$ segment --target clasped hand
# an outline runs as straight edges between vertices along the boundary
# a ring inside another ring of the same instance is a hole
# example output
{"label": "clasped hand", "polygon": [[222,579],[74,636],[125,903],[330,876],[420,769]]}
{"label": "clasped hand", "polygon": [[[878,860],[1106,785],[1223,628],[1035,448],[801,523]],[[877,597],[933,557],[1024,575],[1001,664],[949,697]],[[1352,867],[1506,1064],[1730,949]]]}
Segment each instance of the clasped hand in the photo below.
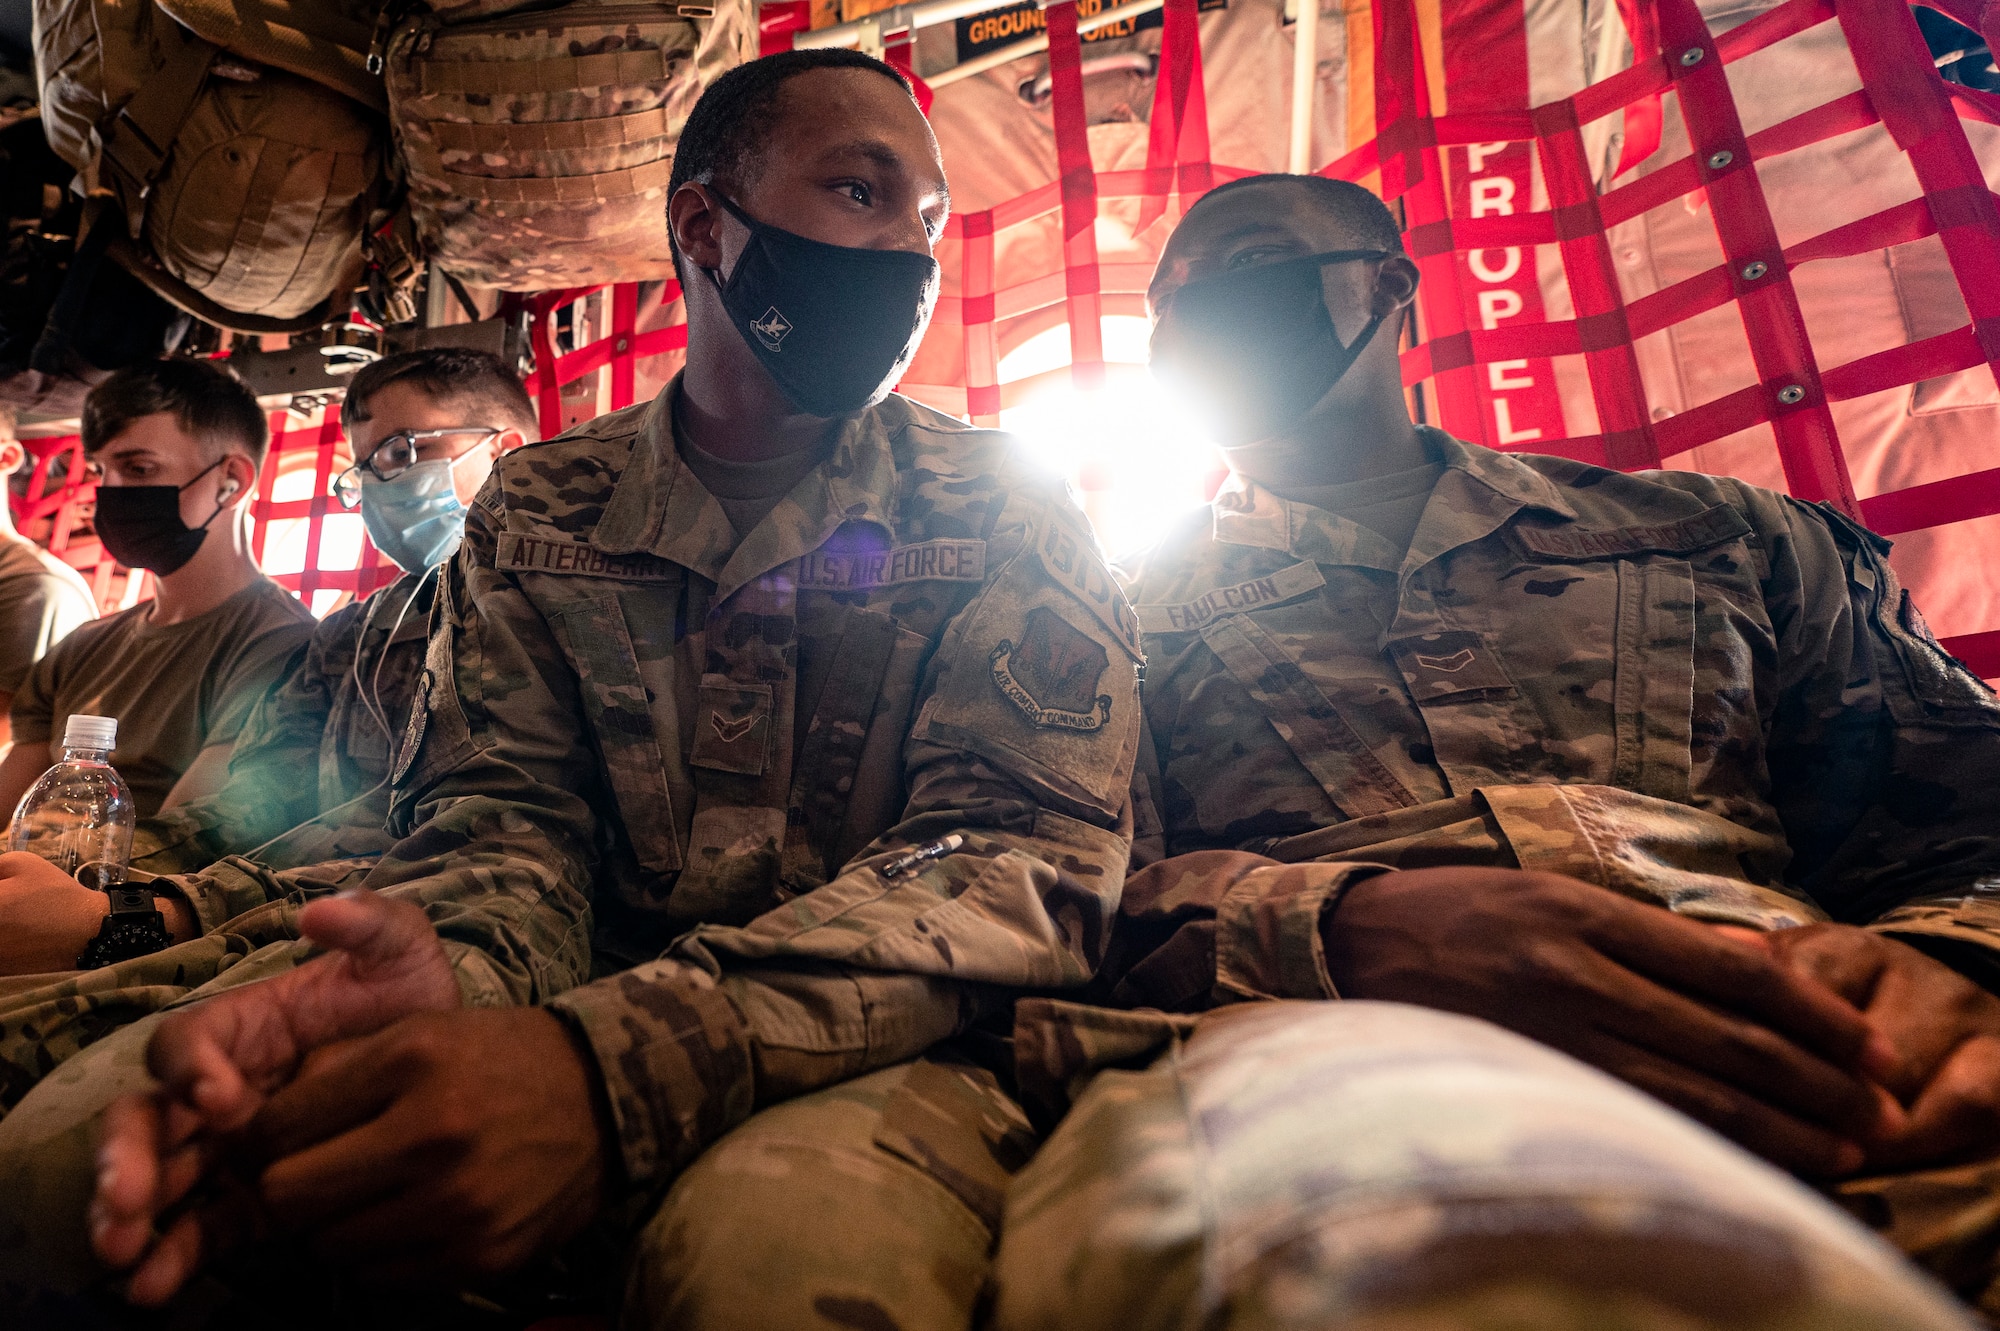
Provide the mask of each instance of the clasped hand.
{"label": "clasped hand", "polygon": [[131,1271],[126,1296],[144,1306],[164,1305],[212,1254],[266,1231],[299,1236],[314,1255],[381,1282],[408,1283],[491,1273],[517,1265],[581,1229],[603,1204],[607,1130],[584,1059],[556,1018],[538,1009],[462,1010],[449,961],[422,910],[358,891],[312,903],[300,916],[302,933],[330,952],[280,977],[232,990],[168,1017],[148,1046],[148,1064],[161,1089],[115,1102],[107,1112],[90,1223],[93,1247],[108,1266]]}
{"label": "clasped hand", "polygon": [[1515,870],[1442,868],[1386,873],[1354,885],[1322,927],[1330,975],[1342,995],[1413,1003],[1473,1015],[1520,1032],[1618,1076],[1784,1167],[1818,1178],[1921,1165],[2000,1150],[2000,1000],[1902,942],[1848,926],[1816,925],[1769,934],[1705,924],[1564,876]]}

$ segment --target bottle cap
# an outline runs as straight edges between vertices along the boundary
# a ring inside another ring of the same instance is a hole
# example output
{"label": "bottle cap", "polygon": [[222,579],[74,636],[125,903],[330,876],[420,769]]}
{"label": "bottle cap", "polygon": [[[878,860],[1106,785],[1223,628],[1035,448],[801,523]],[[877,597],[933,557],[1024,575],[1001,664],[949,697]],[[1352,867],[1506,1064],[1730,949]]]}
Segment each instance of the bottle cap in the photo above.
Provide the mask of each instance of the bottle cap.
{"label": "bottle cap", "polygon": [[89,748],[109,750],[115,747],[117,728],[117,718],[79,714],[72,714],[67,720],[63,744],[65,748]]}

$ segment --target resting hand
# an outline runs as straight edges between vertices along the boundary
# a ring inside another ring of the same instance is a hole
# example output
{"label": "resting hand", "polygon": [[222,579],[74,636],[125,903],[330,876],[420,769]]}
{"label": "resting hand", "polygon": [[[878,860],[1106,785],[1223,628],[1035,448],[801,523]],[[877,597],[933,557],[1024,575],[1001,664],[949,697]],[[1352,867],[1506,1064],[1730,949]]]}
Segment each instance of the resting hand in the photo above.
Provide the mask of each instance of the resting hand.
{"label": "resting hand", "polygon": [[1959,1159],[1990,1157],[2000,1150],[2000,999],[1930,956],[1892,937],[1851,926],[1818,923],[1763,936],[1772,954],[1801,969],[1861,1009],[1895,1053],[1882,1081],[1909,1113],[1906,1125],[1875,1142],[1867,1163],[1871,1170],[1909,1169]]}
{"label": "resting hand", "polygon": [[240,1131],[313,1050],[342,1039],[377,1031],[406,1014],[457,1007],[459,994],[449,961],[422,910],[357,891],[312,903],[299,916],[302,934],[332,952],[274,979],[235,989],[166,1017],[148,1046],[148,1067],[163,1085],[151,1095],[123,1097],[107,1111],[91,1220],[93,1245],[101,1259],[114,1268],[136,1267],[127,1290],[134,1302],[156,1307],[171,1297],[217,1240],[218,1212],[200,1207],[179,1217],[155,1240],[154,1223],[214,1169],[222,1140]]}
{"label": "resting hand", "polygon": [[1341,994],[1417,1004],[1481,1017],[1573,1055],[1637,1086],[1781,1165],[1812,1175],[1853,1172],[1895,1107],[1871,1080],[1893,1055],[1856,1008],[1805,975],[1715,928],[1564,876],[1515,870],[1439,868],[1386,873],[1354,885],[1323,925],[1329,970]]}
{"label": "resting hand", "polygon": [[383,1284],[432,1284],[508,1271],[582,1230],[603,1204],[614,1133],[593,1069],[560,1021],[545,1010],[530,1008],[441,1013],[408,1018],[374,1035],[330,1047],[309,1058],[299,1076],[275,1095],[250,1129],[261,1154],[272,1159],[257,1187],[268,1216],[283,1231],[300,1233],[315,1256]]}
{"label": "resting hand", "polygon": [[88,887],[37,854],[26,852],[0,853],[0,975],[19,975],[76,969],[78,956],[97,932],[109,909],[106,894]]}

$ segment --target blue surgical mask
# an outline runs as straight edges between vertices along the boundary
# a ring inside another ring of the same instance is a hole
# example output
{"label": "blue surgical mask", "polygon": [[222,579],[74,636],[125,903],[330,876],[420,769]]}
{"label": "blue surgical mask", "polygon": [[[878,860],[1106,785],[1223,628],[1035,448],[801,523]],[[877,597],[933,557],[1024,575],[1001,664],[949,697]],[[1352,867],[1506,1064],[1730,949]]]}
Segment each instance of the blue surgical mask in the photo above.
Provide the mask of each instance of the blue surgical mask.
{"label": "blue surgical mask", "polygon": [[450,558],[460,543],[467,511],[457,496],[453,478],[454,459],[416,462],[392,480],[384,481],[368,474],[364,478],[360,508],[366,529],[373,544],[407,572],[421,572]]}

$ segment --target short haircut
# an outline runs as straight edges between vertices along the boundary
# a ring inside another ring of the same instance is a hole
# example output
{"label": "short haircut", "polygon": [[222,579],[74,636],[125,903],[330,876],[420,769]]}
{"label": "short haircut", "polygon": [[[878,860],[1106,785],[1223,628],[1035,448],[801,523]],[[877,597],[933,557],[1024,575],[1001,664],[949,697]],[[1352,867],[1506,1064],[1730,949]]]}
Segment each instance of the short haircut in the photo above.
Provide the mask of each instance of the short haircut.
{"label": "short haircut", "polygon": [[231,448],[242,450],[260,469],[268,451],[269,435],[266,417],[253,392],[231,369],[212,359],[173,358],[138,363],[118,370],[90,391],[83,405],[80,433],[86,455],[95,454],[141,418],[171,412],[181,430],[212,448],[217,461]]}
{"label": "short haircut", "polygon": [[371,419],[368,401],[391,384],[408,383],[433,401],[457,403],[478,411],[481,418],[464,423],[518,429],[531,441],[539,437],[539,418],[520,378],[498,356],[468,348],[441,346],[394,354],[366,365],[350,378],[341,409],[343,428]]}
{"label": "short haircut", "polygon": [[814,70],[850,68],[870,70],[895,81],[908,92],[911,86],[906,76],[890,64],[851,48],[812,48],[775,53],[728,70],[704,91],[690,114],[677,141],[667,194],[669,200],[688,182],[719,186],[733,201],[755,176],[759,153],[768,142],[778,121],[782,87],[792,78]]}
{"label": "short haircut", "polygon": [[1368,246],[1398,255],[1405,252],[1400,228],[1393,214],[1377,195],[1357,183],[1315,175],[1268,173],[1235,179],[1208,192],[1189,211],[1230,192],[1252,187],[1292,189],[1305,193],[1314,209],[1336,218],[1349,231]]}

